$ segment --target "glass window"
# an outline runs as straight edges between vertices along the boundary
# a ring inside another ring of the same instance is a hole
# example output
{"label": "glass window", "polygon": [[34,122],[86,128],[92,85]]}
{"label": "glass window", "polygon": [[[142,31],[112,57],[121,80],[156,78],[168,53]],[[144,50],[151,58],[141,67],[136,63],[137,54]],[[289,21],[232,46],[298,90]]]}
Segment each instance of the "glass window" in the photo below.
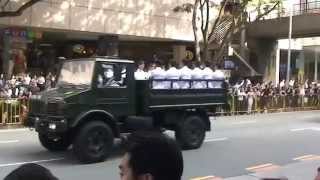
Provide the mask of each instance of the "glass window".
{"label": "glass window", "polygon": [[122,88],[126,87],[126,65],[124,64],[116,64],[104,63],[100,63],[100,68],[101,70],[97,77],[98,79],[97,83],[98,81],[97,87],[100,88],[106,88],[115,87]]}
{"label": "glass window", "polygon": [[66,61],[62,66],[60,74],[57,85],[59,87],[71,85],[74,86],[90,86],[91,84],[94,68],[94,61]]}

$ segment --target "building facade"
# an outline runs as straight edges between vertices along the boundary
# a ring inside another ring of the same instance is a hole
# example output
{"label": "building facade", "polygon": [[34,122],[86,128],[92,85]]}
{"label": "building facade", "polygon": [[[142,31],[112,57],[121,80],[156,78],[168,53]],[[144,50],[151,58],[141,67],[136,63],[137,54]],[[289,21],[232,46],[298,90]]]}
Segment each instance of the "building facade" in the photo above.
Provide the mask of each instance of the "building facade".
{"label": "building facade", "polygon": [[[173,8],[191,0],[76,0],[45,0],[37,3],[23,12],[22,16],[5,18],[0,18],[1,42],[1,66],[3,72],[9,75],[22,70],[15,70],[15,66],[23,66],[15,64],[26,64],[28,70],[23,71],[39,71],[43,70],[47,72],[57,63],[57,57],[62,56],[67,58],[82,57],[86,57],[94,55],[114,55],[135,60],[150,60],[156,58],[164,60],[180,60],[184,58],[188,50],[192,51],[193,32],[191,22],[191,13],[177,13],[173,12]],[[10,1],[7,10],[14,10],[28,0],[20,0],[18,1]],[[25,56],[20,58],[19,54]]]}

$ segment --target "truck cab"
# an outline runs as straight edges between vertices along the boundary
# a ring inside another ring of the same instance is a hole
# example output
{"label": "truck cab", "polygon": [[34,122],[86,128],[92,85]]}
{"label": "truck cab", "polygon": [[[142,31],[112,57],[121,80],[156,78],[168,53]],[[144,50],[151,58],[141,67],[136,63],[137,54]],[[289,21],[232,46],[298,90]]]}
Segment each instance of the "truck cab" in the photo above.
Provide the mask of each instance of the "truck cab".
{"label": "truck cab", "polygon": [[68,149],[72,143],[75,155],[81,162],[88,163],[97,162],[105,160],[109,154],[115,138],[120,138],[123,133],[129,133],[140,130],[155,130],[166,129],[175,131],[177,141],[185,149],[195,149],[201,146],[205,137],[205,132],[211,129],[209,118],[206,111],[210,108],[225,103],[226,98],[223,80],[215,80],[219,85],[216,89],[160,90],[152,89],[152,80],[138,81],[134,80],[134,62],[110,57],[96,57],[92,58],[67,60],[62,64],[56,87],[32,96],[30,100],[30,108],[26,122],[26,126],[33,127],[37,131],[41,144],[50,151],[62,151]]}

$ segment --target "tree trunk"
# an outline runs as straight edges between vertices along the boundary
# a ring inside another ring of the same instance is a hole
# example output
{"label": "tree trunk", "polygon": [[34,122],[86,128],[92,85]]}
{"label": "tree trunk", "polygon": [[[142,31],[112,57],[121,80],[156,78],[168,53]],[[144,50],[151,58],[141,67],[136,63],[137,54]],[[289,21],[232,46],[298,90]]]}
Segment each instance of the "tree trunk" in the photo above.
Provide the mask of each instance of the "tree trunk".
{"label": "tree trunk", "polygon": [[200,54],[200,43],[197,32],[198,30],[196,20],[197,22],[197,14],[198,6],[200,1],[199,0],[195,0],[194,6],[193,9],[193,15],[192,22],[194,37],[195,43],[194,41],[195,55],[195,60],[197,61],[201,61]]}

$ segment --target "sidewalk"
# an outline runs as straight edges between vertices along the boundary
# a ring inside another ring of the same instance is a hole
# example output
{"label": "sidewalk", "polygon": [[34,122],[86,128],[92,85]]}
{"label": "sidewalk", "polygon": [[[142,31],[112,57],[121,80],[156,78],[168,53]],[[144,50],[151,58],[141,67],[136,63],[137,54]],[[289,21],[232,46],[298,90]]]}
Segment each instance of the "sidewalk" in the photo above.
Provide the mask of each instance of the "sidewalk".
{"label": "sidewalk", "polygon": [[262,172],[246,175],[237,177],[227,178],[224,180],[260,180],[263,178],[270,178],[270,180],[273,178],[277,178],[284,177],[288,178],[290,180],[313,180],[315,177],[317,173],[317,169],[320,165],[320,160],[312,160],[308,161],[304,161],[297,163],[290,164],[279,168],[278,169]]}

